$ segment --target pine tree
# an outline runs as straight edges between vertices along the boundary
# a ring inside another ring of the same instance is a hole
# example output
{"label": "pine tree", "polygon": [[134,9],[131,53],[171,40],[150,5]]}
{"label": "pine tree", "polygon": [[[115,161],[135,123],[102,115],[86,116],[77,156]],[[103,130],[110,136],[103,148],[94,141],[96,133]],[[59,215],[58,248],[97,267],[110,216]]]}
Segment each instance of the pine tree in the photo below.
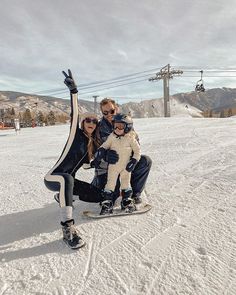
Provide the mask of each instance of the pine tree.
{"label": "pine tree", "polygon": [[13,107],[12,108],[10,111],[11,123],[12,127],[13,126],[15,125],[14,121],[16,117],[15,111]]}
{"label": "pine tree", "polygon": [[56,121],[57,121],[64,124],[67,122],[68,116],[65,115],[65,114],[61,114],[56,117]]}
{"label": "pine tree", "polygon": [[1,122],[4,122],[4,117],[5,113],[4,109],[0,109],[0,118]]}
{"label": "pine tree", "polygon": [[21,112],[19,112],[19,117],[18,115],[20,123],[21,125],[23,122],[23,116]]}
{"label": "pine tree", "polygon": [[210,111],[206,110],[202,112],[203,117],[207,118],[208,116],[209,118],[209,112]]}
{"label": "pine tree", "polygon": [[232,109],[230,107],[228,110],[228,115],[226,116],[231,117],[233,114]]}
{"label": "pine tree", "polygon": [[48,123],[50,125],[55,125],[56,120],[55,115],[53,111],[50,111],[47,117]]}
{"label": "pine tree", "polygon": [[42,126],[44,122],[44,116],[42,112],[43,111],[39,111],[37,114],[37,125]]}
{"label": "pine tree", "polygon": [[224,112],[224,110],[221,110],[220,114],[220,118],[224,118],[225,117]]}
{"label": "pine tree", "polygon": [[24,127],[31,127],[32,125],[32,118],[31,111],[28,109],[27,108],[23,114],[23,123]]}
{"label": "pine tree", "polygon": [[10,112],[10,113],[14,120],[15,114],[16,116],[14,108],[12,107],[11,111]]}

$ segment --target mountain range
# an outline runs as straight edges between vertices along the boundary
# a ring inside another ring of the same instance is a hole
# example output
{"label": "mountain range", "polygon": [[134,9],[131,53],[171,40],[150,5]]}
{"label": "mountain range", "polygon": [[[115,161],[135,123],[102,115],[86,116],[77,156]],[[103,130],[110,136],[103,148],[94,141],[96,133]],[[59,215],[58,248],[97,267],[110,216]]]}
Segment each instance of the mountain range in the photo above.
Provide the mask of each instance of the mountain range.
{"label": "mountain range", "polygon": [[[214,88],[201,93],[195,92],[180,93],[170,96],[170,104],[171,116],[180,116],[203,117],[203,112],[212,111],[218,113],[224,110],[231,109],[236,110],[236,88],[224,88]],[[29,109],[33,112],[41,111],[44,113],[48,113],[52,111],[57,114],[63,114],[70,115],[70,100],[47,96],[43,96],[9,91],[0,91],[0,109],[14,108],[16,113],[23,112],[27,109]],[[120,105],[120,110],[124,112],[130,112],[132,116],[137,118],[148,117],[160,117],[164,115],[164,110],[163,98],[149,99],[142,98],[142,102],[130,102]],[[79,99],[79,109],[81,113],[88,112],[94,112],[94,102]],[[96,109],[100,109],[98,105]]]}

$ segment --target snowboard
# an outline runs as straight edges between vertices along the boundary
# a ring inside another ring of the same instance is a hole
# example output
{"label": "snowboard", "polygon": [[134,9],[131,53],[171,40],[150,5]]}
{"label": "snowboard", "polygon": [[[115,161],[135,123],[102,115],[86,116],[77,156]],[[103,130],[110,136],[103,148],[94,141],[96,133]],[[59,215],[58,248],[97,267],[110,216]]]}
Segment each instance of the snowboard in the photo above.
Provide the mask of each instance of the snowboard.
{"label": "snowboard", "polygon": [[98,219],[114,217],[127,216],[135,215],[139,214],[143,214],[149,211],[152,207],[150,204],[142,204],[137,206],[137,210],[134,211],[130,213],[120,209],[120,207],[114,207],[113,212],[114,213],[110,214],[100,215],[99,212],[89,211],[83,211],[83,215],[90,218]]}

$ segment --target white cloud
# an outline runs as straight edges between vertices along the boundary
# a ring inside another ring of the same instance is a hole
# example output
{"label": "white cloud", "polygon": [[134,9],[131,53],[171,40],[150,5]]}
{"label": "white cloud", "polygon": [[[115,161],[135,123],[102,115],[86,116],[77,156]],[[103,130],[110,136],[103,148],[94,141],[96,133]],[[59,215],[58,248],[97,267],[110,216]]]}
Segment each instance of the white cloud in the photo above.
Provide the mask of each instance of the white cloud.
{"label": "white cloud", "polygon": [[[199,69],[216,68],[227,68],[236,64],[236,56],[235,49],[236,41],[234,37],[236,12],[233,0],[224,1],[218,0],[199,1],[195,2],[184,0],[154,1],[116,0],[112,1],[104,0],[97,1],[93,0],[72,0],[68,3],[61,0],[42,0],[36,3],[30,0],[1,0],[0,23],[0,33],[3,41],[0,45],[1,55],[0,65],[1,69],[0,78],[3,82],[0,86],[0,90],[15,90],[29,92],[63,86],[63,77],[60,71],[71,67],[79,84],[100,80],[109,79],[119,76],[164,66],[168,63],[176,67],[186,67]],[[123,94],[144,95],[153,91],[154,87],[150,82],[137,84],[125,85],[121,87],[107,90],[105,94],[114,95]],[[235,78],[222,79],[218,78],[211,82],[212,87],[233,85]],[[177,92],[189,90],[189,80],[181,78],[176,88]],[[15,79],[20,79],[20,83],[10,83]]]}

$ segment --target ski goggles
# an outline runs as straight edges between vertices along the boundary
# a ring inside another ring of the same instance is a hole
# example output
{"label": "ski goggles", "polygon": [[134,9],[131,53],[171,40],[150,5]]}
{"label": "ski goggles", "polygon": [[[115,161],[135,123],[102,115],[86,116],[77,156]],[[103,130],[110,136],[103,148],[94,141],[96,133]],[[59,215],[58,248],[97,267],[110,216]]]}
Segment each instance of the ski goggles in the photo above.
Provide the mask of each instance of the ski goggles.
{"label": "ski goggles", "polygon": [[[116,129],[120,130],[124,130],[125,128],[125,124],[123,123],[119,123],[115,124],[117,123],[114,123],[114,127],[115,131]],[[118,124],[119,124],[120,125],[116,125]]]}
{"label": "ski goggles", "polygon": [[97,119],[93,118],[85,118],[84,122],[85,121],[87,123],[91,123],[97,125],[98,121]]}
{"label": "ski goggles", "polygon": [[112,114],[112,116],[115,112],[115,109],[112,109],[108,111],[103,111],[102,114],[107,116],[108,114]]}

